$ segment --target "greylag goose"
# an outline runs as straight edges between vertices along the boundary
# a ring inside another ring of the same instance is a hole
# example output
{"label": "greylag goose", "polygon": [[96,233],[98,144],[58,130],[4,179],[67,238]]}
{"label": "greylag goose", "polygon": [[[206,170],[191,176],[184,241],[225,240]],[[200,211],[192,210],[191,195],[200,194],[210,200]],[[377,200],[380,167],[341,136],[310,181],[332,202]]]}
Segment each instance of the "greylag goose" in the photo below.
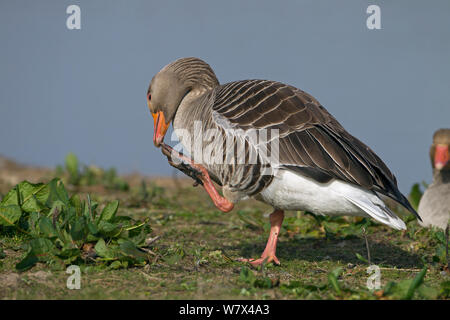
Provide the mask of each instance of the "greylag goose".
{"label": "greylag goose", "polygon": [[[274,209],[269,218],[271,225],[270,234],[265,250],[259,259],[242,259],[256,266],[268,262],[280,263],[276,255],[277,240],[284,217],[284,210],[302,210],[325,215],[348,215],[369,217],[396,229],[406,229],[405,224],[383,202],[381,195],[392,198],[420,218],[397,186],[396,178],[378,156],[366,145],[348,133],[330,113],[311,95],[292,86],[275,81],[259,80],[236,81],[221,85],[211,67],[199,58],[182,58],[166,66],[153,77],[147,92],[147,103],[154,120],[154,143],[169,158],[169,162],[191,176],[204,186],[217,208],[225,212],[230,211],[239,200],[251,197],[271,205]],[[164,144],[163,138],[171,122],[189,157]],[[216,190],[212,180],[222,187],[223,198]]]}
{"label": "greylag goose", "polygon": [[450,129],[440,129],[435,132],[433,136],[433,143],[430,149],[430,155],[433,171],[433,180],[421,198],[418,209],[420,215],[423,219],[421,225],[428,227],[433,226],[445,230],[448,237],[448,224],[450,217],[450,167],[449,156],[450,134]]}

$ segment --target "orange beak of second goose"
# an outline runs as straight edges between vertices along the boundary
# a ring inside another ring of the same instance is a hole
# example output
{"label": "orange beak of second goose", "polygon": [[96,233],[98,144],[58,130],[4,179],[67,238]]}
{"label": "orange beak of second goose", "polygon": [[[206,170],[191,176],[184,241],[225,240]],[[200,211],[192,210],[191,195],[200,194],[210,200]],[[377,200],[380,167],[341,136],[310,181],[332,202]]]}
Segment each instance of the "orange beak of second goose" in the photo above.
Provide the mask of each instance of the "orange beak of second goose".
{"label": "orange beak of second goose", "polygon": [[449,150],[448,145],[443,144],[439,144],[435,146],[434,164],[436,169],[440,170],[447,165],[447,164],[449,160]]}
{"label": "orange beak of second goose", "polygon": [[167,130],[169,127],[170,123],[166,123],[166,121],[164,115],[162,111],[157,111],[159,112],[152,113],[152,114],[154,121],[154,132],[153,141],[155,145],[155,146],[159,147],[163,141]]}

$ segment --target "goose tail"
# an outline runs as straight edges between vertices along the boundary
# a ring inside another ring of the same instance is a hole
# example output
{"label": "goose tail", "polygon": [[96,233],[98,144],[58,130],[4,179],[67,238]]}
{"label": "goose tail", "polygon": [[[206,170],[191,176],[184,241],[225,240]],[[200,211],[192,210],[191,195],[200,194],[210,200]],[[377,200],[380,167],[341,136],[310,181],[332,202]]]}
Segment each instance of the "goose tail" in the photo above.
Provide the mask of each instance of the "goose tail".
{"label": "goose tail", "polygon": [[348,201],[362,210],[375,220],[391,227],[398,230],[406,230],[406,226],[404,222],[384,204],[384,202],[373,193],[373,197],[363,196],[356,197],[347,195],[343,195]]}

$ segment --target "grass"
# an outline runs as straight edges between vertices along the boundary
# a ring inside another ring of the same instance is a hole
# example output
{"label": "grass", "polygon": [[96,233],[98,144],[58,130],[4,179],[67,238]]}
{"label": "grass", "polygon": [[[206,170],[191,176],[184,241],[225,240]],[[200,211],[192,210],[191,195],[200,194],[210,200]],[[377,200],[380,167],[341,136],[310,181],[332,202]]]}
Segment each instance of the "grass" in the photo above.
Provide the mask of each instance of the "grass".
{"label": "grass", "polygon": [[[121,202],[116,215],[130,217],[137,221],[147,220],[152,230],[148,233],[150,256],[144,264],[116,268],[110,264],[77,261],[81,269],[81,290],[70,290],[65,286],[69,274],[42,261],[26,271],[18,272],[16,265],[26,254],[26,243],[30,237],[0,226],[0,299],[407,299],[448,299],[450,295],[450,278],[442,252],[442,236],[439,232],[421,228],[413,218],[403,216],[408,226],[408,231],[399,232],[366,219],[341,217],[323,218],[300,212],[287,212],[279,242],[277,255],[283,265],[277,266],[269,264],[257,269],[235,260],[240,257],[259,257],[265,246],[269,225],[265,214],[270,212],[270,207],[252,200],[241,202],[232,212],[225,214],[217,210],[201,187],[193,188],[188,179],[137,179],[128,182],[130,187],[127,191],[103,186],[92,189],[92,186],[80,184],[73,188],[68,184],[69,197],[76,193],[84,200],[89,192],[93,202],[106,203],[117,199]],[[369,290],[366,285],[368,280],[366,238],[370,247],[371,263],[380,266],[381,289]],[[12,186],[2,186],[1,194],[5,195]]]}

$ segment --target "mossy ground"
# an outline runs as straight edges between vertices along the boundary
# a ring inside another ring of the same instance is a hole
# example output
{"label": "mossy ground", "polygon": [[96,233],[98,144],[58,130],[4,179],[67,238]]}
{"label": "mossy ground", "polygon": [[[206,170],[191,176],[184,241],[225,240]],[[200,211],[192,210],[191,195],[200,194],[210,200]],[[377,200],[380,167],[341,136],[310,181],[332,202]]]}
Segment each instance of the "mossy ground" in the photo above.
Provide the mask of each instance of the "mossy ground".
{"label": "mossy ground", "polygon": [[[70,188],[83,197],[88,193],[97,201],[120,199],[119,214],[132,216],[136,218],[149,218],[153,230],[151,237],[160,236],[152,245],[153,260],[144,267],[113,270],[91,264],[82,265],[81,290],[69,290],[66,286],[68,274],[41,263],[28,271],[20,273],[15,270],[15,265],[23,255],[22,245],[24,239],[22,235],[0,234],[0,245],[6,256],[0,260],[0,299],[393,299],[402,297],[394,294],[388,295],[383,292],[389,282],[402,283],[415,277],[425,264],[429,267],[422,286],[413,297],[419,299],[449,298],[442,286],[450,280],[445,264],[435,259],[437,243],[433,236],[433,232],[423,229],[413,220],[408,223],[409,230],[400,232],[381,225],[356,218],[338,218],[319,221],[312,216],[299,212],[287,212],[279,241],[277,254],[282,266],[267,265],[263,268],[255,269],[234,259],[241,257],[259,257],[264,248],[268,232],[268,219],[265,215],[270,212],[270,207],[252,200],[241,202],[232,212],[224,214],[216,209],[201,187],[193,188],[189,179],[145,179],[145,187],[140,176],[129,177],[130,191],[115,191],[97,186]],[[373,291],[366,288],[368,263],[356,255],[367,258],[366,237],[370,245],[371,263],[378,265],[381,271],[381,289]],[[338,290],[330,284],[330,272],[342,267],[338,277]],[[4,193],[14,185],[4,181],[0,185],[0,193]],[[49,179],[52,172],[42,171],[42,179]],[[366,231],[362,233],[363,224]]]}

